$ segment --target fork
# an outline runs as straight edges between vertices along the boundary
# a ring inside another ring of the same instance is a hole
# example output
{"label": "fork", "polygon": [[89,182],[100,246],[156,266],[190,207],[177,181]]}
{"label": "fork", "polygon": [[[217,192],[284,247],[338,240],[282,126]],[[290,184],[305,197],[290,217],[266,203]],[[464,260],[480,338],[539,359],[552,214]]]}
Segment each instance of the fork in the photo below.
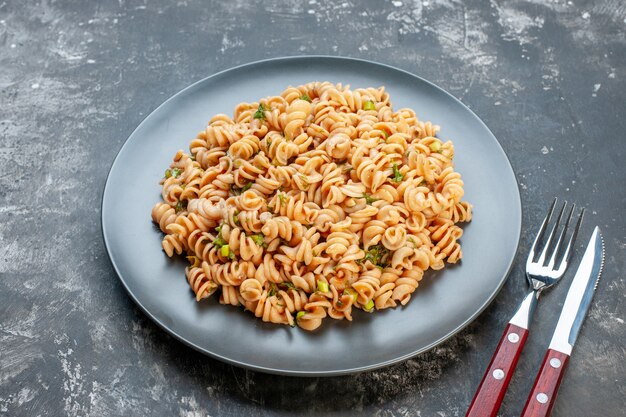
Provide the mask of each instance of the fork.
{"label": "fork", "polygon": [[[576,205],[572,205],[563,228],[555,244],[553,242],[562,219],[567,205],[565,201],[552,228],[537,261],[535,258],[544,235],[553,214],[557,199],[555,198],[552,203],[529,252],[526,264],[526,278],[531,289],[520,305],[508,324],[467,412],[465,417],[495,417],[498,411],[529,333],[528,329],[540,295],[546,289],[557,283],[564,274],[568,266],[572,251],[572,247],[576,239],[584,214],[584,207],[580,213],[576,225],[565,248],[565,239]],[[560,257],[560,261],[557,266],[556,260]]]}

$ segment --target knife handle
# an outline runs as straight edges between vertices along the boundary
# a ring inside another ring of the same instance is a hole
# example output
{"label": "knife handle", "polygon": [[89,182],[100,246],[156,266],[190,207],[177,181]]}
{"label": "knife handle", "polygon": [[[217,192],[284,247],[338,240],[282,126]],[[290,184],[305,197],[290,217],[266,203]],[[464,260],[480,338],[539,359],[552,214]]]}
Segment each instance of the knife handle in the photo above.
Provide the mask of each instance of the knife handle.
{"label": "knife handle", "polygon": [[522,413],[522,417],[546,417],[550,415],[556,399],[557,393],[567,365],[570,357],[566,354],[549,348],[547,352],[524,409]]}
{"label": "knife handle", "polygon": [[502,337],[466,414],[466,417],[495,417],[499,409],[513,373],[528,336],[528,330],[518,326],[509,323],[506,328]]}

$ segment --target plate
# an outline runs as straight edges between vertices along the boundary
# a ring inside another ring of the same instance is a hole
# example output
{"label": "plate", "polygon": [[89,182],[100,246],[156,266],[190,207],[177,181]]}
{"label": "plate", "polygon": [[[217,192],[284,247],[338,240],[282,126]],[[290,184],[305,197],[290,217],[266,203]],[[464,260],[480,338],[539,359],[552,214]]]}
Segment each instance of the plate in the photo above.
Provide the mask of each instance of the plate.
{"label": "plate", "polygon": [[[217,359],[262,372],[306,376],[330,376],[374,369],[402,361],[434,347],[467,326],[495,297],[507,277],[518,246],[521,224],[521,204],[516,180],[508,159],[494,136],[476,115],[451,95],[429,82],[405,71],[378,63],[339,57],[308,56],[271,59],[232,68],[199,81],[170,98],[147,117],[130,136],[113,162],[104,190],[102,206],[102,230],[110,260],[130,296],[151,319],[177,339]],[[316,332],[307,332],[302,329],[264,323],[250,313],[234,307],[220,305],[214,297],[197,304],[185,279],[183,259],[170,260],[161,250],[162,234],[151,221],[151,208],[160,198],[160,179],[178,148],[187,150],[189,143],[216,113],[231,114],[236,104],[243,101],[252,102],[266,96],[279,94],[289,85],[298,85],[311,81],[326,81],[348,84],[353,88],[384,85],[391,97],[394,108],[411,107],[420,118],[441,125],[440,139],[454,141],[456,170],[462,174],[465,185],[465,199],[474,205],[474,218],[465,228],[461,241],[464,257],[459,264],[427,273],[407,306],[369,314],[357,310],[352,322],[326,319]]]}

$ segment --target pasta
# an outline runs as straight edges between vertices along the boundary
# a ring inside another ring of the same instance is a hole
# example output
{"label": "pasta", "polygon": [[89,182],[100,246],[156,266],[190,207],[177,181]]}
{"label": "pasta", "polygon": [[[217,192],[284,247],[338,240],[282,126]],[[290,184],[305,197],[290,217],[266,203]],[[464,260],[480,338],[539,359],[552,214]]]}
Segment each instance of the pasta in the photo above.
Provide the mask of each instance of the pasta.
{"label": "pasta", "polygon": [[427,269],[443,269],[445,262],[456,263],[463,257],[459,241],[463,233],[458,224],[472,219],[472,206],[463,200],[463,182],[453,163],[454,143],[436,138],[439,126],[419,120],[414,111],[407,108],[394,111],[385,87],[350,90],[348,85],[314,82],[284,90],[281,95],[237,105],[232,118],[222,114],[216,115],[191,143],[189,153],[178,150],[162,181],[162,200],[152,209],[152,218],[164,234],[162,248],[168,256],[186,254],[190,264],[186,269],[186,278],[198,301],[216,294],[221,304],[240,305],[264,321],[315,330],[327,318],[352,320],[354,308],[370,312],[408,303]]}

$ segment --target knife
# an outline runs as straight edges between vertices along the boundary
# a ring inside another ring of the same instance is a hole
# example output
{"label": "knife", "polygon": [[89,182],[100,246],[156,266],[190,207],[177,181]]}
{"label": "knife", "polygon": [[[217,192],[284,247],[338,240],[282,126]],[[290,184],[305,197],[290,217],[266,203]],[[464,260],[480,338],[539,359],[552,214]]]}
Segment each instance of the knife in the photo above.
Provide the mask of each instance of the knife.
{"label": "knife", "polygon": [[590,305],[602,271],[604,262],[604,245],[600,230],[596,225],[568,292],[551,342],[521,416],[526,417],[538,417],[549,416],[555,403],[556,396],[574,345],[585,317]]}

